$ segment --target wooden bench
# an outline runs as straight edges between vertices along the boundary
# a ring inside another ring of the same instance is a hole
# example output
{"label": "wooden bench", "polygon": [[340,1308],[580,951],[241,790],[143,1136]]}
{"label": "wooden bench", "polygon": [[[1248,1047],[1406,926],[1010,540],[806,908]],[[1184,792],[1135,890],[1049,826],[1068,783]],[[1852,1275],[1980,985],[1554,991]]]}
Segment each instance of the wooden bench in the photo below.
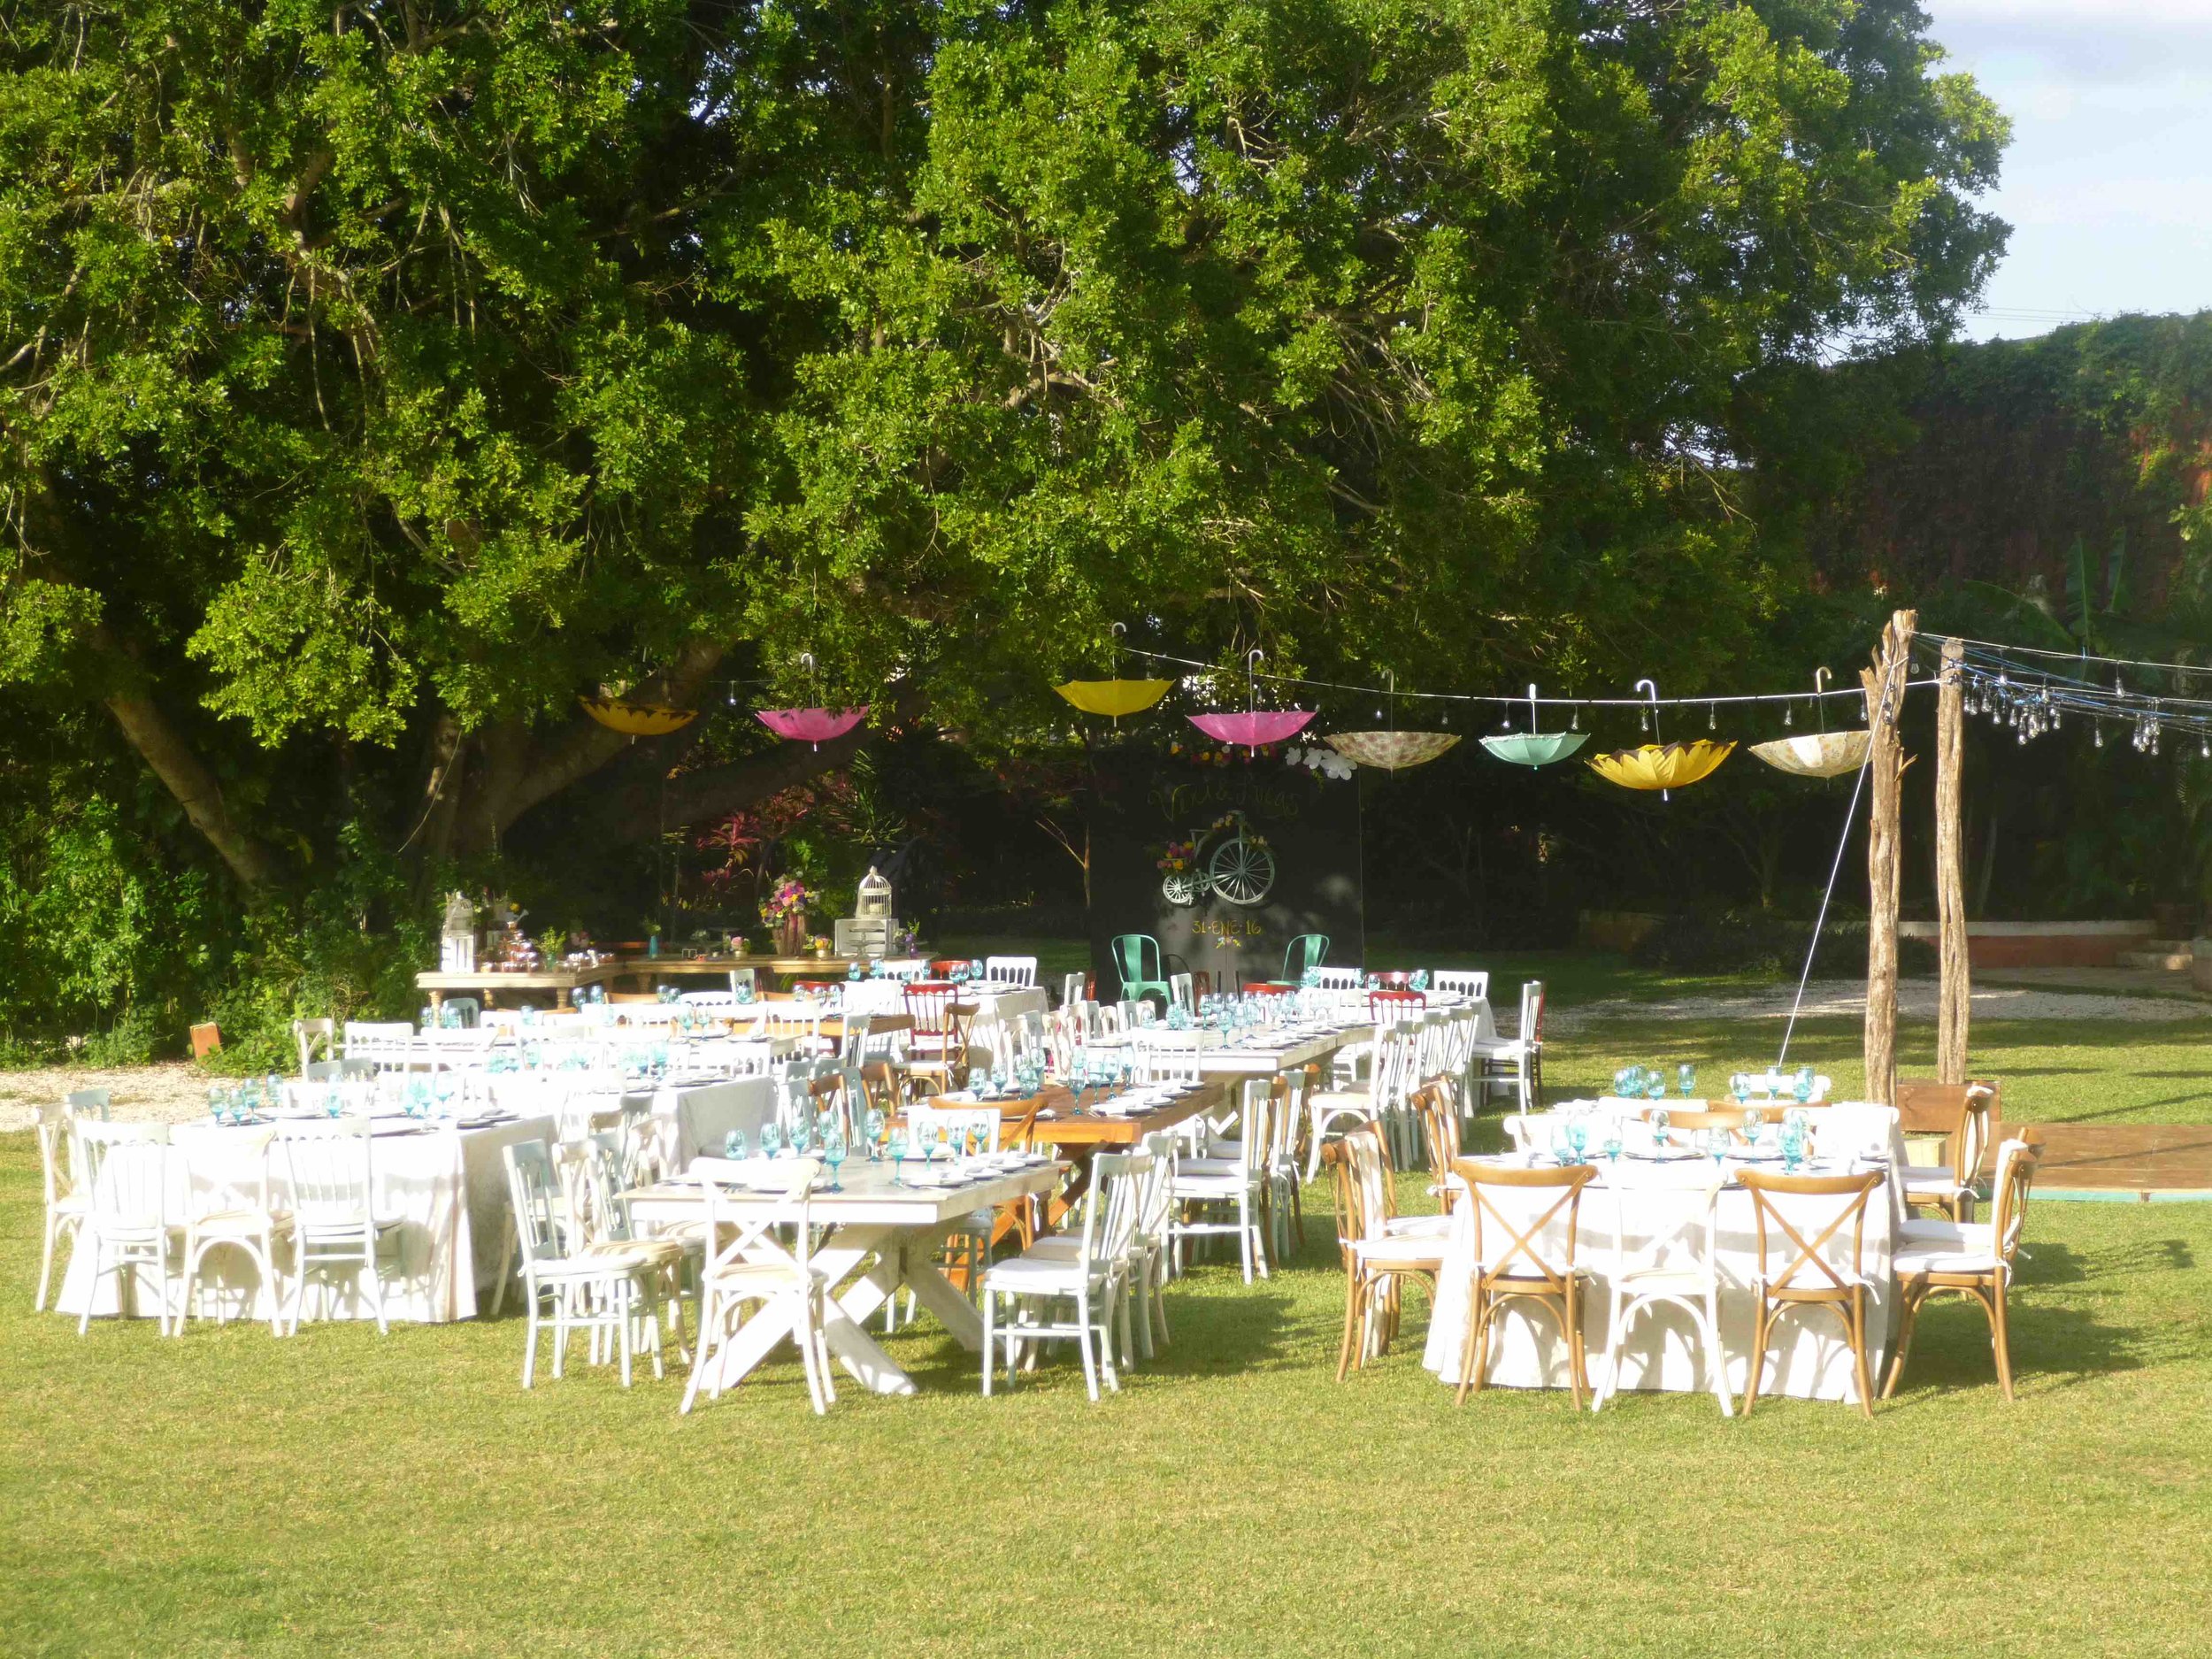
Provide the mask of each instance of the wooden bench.
{"label": "wooden bench", "polygon": [[2043,1147],[2035,1187],[2050,1191],[2134,1193],[2147,1200],[2155,1193],[2193,1193],[2212,1194],[2212,1125],[2120,1125],[2055,1123],[2032,1126],[2018,1132],[2022,1138]]}

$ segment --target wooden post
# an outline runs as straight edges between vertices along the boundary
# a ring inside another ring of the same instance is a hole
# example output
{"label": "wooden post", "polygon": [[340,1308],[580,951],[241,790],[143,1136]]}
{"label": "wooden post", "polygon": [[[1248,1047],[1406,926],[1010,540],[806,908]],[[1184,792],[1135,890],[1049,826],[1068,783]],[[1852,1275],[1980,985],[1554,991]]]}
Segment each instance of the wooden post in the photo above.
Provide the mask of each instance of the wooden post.
{"label": "wooden post", "polygon": [[1962,643],[1953,638],[1943,648],[1938,703],[1935,791],[1935,879],[1939,934],[1940,978],[1937,1052],[1937,1080],[1948,1086],[1966,1083],[1970,982],[1962,865],[1962,820],[1963,727]]}
{"label": "wooden post", "polygon": [[1899,831],[1902,755],[1898,725],[1917,613],[1901,610],[1886,626],[1871,668],[1862,671],[1870,737],[1871,803],[1869,837],[1870,910],[1867,997],[1864,1028],[1865,1099],[1887,1104],[1894,1100],[1897,979],[1897,924],[1900,893]]}

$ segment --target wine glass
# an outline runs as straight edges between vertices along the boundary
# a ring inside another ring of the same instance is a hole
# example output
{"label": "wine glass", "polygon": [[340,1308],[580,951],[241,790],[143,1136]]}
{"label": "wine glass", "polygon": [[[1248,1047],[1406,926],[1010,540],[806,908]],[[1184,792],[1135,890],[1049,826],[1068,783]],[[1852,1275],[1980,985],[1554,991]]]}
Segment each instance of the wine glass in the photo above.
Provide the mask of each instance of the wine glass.
{"label": "wine glass", "polygon": [[1647,1097],[1655,1101],[1663,1101],[1667,1096],[1667,1086],[1664,1072],[1661,1068],[1655,1066],[1647,1070]]}
{"label": "wine glass", "polygon": [[1622,1135],[1617,1120],[1609,1129],[1601,1148],[1609,1162],[1617,1164],[1624,1148]]}
{"label": "wine glass", "polygon": [[774,1120],[764,1122],[759,1131],[759,1144],[762,1156],[770,1158],[776,1157],[780,1149],[782,1139],[780,1126]]}
{"label": "wine glass", "polygon": [[1681,1063],[1677,1069],[1678,1093],[1684,1098],[1692,1097],[1695,1092],[1697,1074],[1697,1067],[1692,1063]]}
{"label": "wine glass", "polygon": [[1800,1067],[1794,1076],[1793,1083],[1793,1094],[1801,1106],[1809,1102],[1815,1086],[1815,1074],[1810,1065]]}
{"label": "wine glass", "polygon": [[879,1156],[886,1127],[886,1117],[879,1108],[871,1107],[864,1115],[864,1126],[867,1141],[867,1155],[872,1160]]}
{"label": "wine glass", "polygon": [[1566,1126],[1565,1136],[1567,1147],[1571,1161],[1578,1164],[1583,1161],[1587,1143],[1587,1127],[1579,1117],[1570,1118]]}
{"label": "wine glass", "polygon": [[724,1147],[724,1156],[732,1161],[742,1159],[746,1152],[746,1137],[741,1129],[733,1128],[726,1134]]}
{"label": "wine glass", "polygon": [[1716,1171],[1720,1168],[1729,1148],[1730,1135],[1724,1128],[1714,1127],[1706,1132],[1706,1149],[1712,1159]]}
{"label": "wine glass", "polygon": [[1763,1118],[1763,1113],[1759,1107],[1746,1105],[1744,1109],[1744,1120],[1747,1141],[1755,1146]]}
{"label": "wine glass", "polygon": [[795,1156],[804,1156],[809,1152],[811,1138],[811,1125],[809,1115],[803,1111],[795,1117],[788,1132],[788,1142]]}
{"label": "wine glass", "polygon": [[1750,1079],[1746,1073],[1739,1072],[1731,1075],[1730,1087],[1732,1094],[1740,1107],[1745,1104],[1750,1091]]}
{"label": "wine glass", "polygon": [[833,1128],[824,1141],[821,1148],[822,1158],[832,1172],[828,1191],[842,1191],[838,1173],[847,1154],[846,1141],[841,1131]]}
{"label": "wine glass", "polygon": [[1649,1118],[1655,1145],[1663,1147],[1668,1144],[1670,1117],[1664,1107],[1651,1111]]}

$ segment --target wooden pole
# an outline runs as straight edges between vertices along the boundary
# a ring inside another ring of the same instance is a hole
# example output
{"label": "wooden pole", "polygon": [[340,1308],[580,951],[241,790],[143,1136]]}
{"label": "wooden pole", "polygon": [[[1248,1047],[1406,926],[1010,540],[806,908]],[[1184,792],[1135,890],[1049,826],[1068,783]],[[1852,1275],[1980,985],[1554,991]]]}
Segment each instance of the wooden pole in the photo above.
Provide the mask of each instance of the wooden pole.
{"label": "wooden pole", "polygon": [[1962,673],[1963,644],[1954,638],[1944,644],[1939,690],[1935,788],[1936,888],[1940,968],[1937,1065],[1938,1081],[1956,1086],[1966,1082],[1970,982],[1962,865],[1962,756],[1964,718]]}
{"label": "wooden pole", "polygon": [[1903,757],[1897,726],[1917,613],[1901,610],[1886,625],[1871,668],[1862,672],[1870,735],[1871,803],[1869,838],[1870,911],[1867,998],[1864,1027],[1865,1099],[1886,1104],[1894,1102],[1897,979],[1897,926],[1900,890],[1899,825]]}

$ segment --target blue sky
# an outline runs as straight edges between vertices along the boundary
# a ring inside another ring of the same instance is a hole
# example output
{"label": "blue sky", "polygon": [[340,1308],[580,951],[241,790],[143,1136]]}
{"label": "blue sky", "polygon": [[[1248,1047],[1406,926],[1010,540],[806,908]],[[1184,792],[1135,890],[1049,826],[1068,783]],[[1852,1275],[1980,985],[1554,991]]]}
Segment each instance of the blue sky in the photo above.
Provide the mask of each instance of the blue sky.
{"label": "blue sky", "polygon": [[2015,227],[2008,251],[1987,288],[1985,310],[1966,325],[1973,337],[2037,335],[2065,322],[2119,312],[2212,310],[2212,0],[1918,0],[1932,20],[1930,32],[2014,120],[2014,139],[2004,157],[2001,185],[1984,203]]}

